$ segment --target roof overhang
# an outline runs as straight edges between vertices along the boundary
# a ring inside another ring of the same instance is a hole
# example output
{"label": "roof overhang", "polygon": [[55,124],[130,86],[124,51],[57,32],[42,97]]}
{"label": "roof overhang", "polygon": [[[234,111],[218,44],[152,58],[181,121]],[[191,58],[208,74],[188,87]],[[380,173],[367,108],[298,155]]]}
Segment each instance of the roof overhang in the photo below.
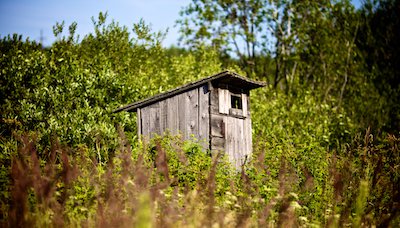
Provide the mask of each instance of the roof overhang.
{"label": "roof overhang", "polygon": [[190,90],[194,88],[199,87],[210,82],[212,83],[232,85],[241,88],[248,90],[264,87],[266,85],[264,82],[260,82],[249,79],[230,71],[223,71],[223,72],[201,79],[187,84],[169,91],[162,93],[156,95],[149,98],[132,103],[114,110],[113,113],[116,113],[122,111],[126,111],[130,112],[135,111],[139,108],[147,106],[151,104]]}

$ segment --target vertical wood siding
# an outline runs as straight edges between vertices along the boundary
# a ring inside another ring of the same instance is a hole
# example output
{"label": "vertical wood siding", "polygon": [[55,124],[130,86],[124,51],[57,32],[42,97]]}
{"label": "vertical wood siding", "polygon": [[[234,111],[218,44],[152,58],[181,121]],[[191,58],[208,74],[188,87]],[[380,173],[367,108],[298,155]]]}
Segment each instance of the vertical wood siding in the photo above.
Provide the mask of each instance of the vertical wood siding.
{"label": "vertical wood siding", "polygon": [[227,117],[226,141],[225,146],[225,151],[230,161],[236,168],[240,168],[243,164],[245,160],[245,156],[250,154],[249,151],[249,146],[248,142],[251,141],[251,135],[249,135],[247,129],[250,122],[249,118],[244,119],[233,117]]}
{"label": "vertical wood siding", "polygon": [[142,134],[142,125],[141,114],[141,110],[139,107],[137,110],[137,135],[139,140]]}
{"label": "vertical wood siding", "polygon": [[229,110],[231,105],[231,97],[229,91],[230,90],[218,88],[218,90],[219,112],[223,114],[229,114]]}
{"label": "vertical wood siding", "polygon": [[167,105],[166,106],[167,119],[166,128],[167,129],[169,130],[171,134],[175,135],[179,133],[179,117],[178,112],[179,114],[178,104],[179,104],[178,100],[178,96],[173,96],[175,97],[168,98],[166,101]]}
{"label": "vertical wood siding", "polygon": [[198,117],[199,113],[198,94],[198,89],[194,89],[182,94],[178,95],[179,109],[178,107],[179,113],[179,128],[180,132],[185,140],[189,139],[193,136],[198,139]]}
{"label": "vertical wood siding", "polygon": [[209,90],[207,85],[198,88],[198,96],[199,112],[198,117],[199,115],[198,122],[198,136],[201,144],[204,149],[209,149],[209,145],[210,137],[209,139],[210,125],[210,110],[209,112],[210,95]]}
{"label": "vertical wood siding", "polygon": [[145,107],[141,109],[141,124],[142,134],[145,140],[148,139],[149,139],[150,135],[150,107]]}
{"label": "vertical wood siding", "polygon": [[159,108],[160,126],[160,133],[164,133],[167,129],[167,124],[168,118],[167,120],[168,114],[167,100],[161,100],[159,103]]}
{"label": "vertical wood siding", "polygon": [[192,136],[201,141],[202,144],[205,149],[209,149],[209,119],[209,92],[206,84],[205,85],[186,92],[160,101],[145,107],[138,109],[138,128],[146,140],[148,140],[156,134],[161,135],[167,131],[174,135],[180,133],[184,140],[191,139]]}
{"label": "vertical wood siding", "polygon": [[245,94],[241,94],[242,104],[243,116],[246,117],[247,117],[248,108],[247,101],[247,95]]}
{"label": "vertical wood siding", "polygon": [[225,151],[230,162],[238,169],[243,165],[246,156],[250,156],[252,149],[252,138],[251,121],[249,109],[249,93],[240,93],[242,104],[242,109],[231,109],[231,92],[227,89],[223,89],[219,88],[213,89],[211,85],[204,85],[191,90],[157,102],[148,106],[138,109],[138,131],[148,140],[156,134],[160,135],[167,131],[173,134],[182,134],[182,138],[186,140],[193,136],[199,140],[204,149],[210,149],[213,151]]}
{"label": "vertical wood siding", "polygon": [[149,127],[149,132],[150,137],[153,137],[153,134],[161,135],[160,126],[160,110],[159,112],[160,104],[158,103],[156,103],[151,105],[147,108],[149,108],[150,115],[149,122],[150,120]]}
{"label": "vertical wood siding", "polygon": [[245,161],[246,156],[250,156],[252,149],[251,118],[250,120],[248,93],[241,93],[242,105],[242,110],[238,109],[231,109],[231,92],[227,89],[218,88],[217,90],[211,91],[210,99],[211,121],[210,119],[211,135],[211,151],[224,151],[231,163],[239,170]]}

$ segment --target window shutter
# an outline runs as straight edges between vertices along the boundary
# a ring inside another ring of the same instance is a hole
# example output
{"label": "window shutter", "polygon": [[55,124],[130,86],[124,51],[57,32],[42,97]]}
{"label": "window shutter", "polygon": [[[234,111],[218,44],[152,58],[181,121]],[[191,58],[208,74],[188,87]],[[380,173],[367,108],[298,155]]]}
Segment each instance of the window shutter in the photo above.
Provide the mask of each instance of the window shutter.
{"label": "window shutter", "polygon": [[230,96],[229,91],[225,89],[218,88],[219,107],[219,112],[225,114],[229,114],[230,104],[231,106]]}

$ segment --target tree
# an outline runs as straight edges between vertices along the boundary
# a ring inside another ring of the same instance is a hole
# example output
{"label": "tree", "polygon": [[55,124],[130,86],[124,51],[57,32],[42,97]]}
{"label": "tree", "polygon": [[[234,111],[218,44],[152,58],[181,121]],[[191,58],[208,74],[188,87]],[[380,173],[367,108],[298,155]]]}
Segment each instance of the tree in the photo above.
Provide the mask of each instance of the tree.
{"label": "tree", "polygon": [[[196,47],[203,44],[207,44],[216,48],[220,51],[238,59],[240,64],[250,77],[256,73],[264,73],[258,72],[257,68],[259,63],[266,54],[265,50],[260,39],[265,39],[263,32],[266,21],[264,17],[266,8],[266,2],[259,0],[242,1],[220,0],[204,0],[202,1],[194,1],[180,12],[182,18],[176,22],[180,25],[180,31],[182,35],[181,40],[187,45],[191,47]],[[267,75],[258,75],[264,77]]]}
{"label": "tree", "polygon": [[[182,40],[187,44],[194,47],[200,43],[205,43],[211,45],[235,58],[239,58],[240,66],[252,77],[256,76],[268,81],[274,88],[280,87],[288,93],[293,85],[298,84],[306,85],[326,91],[331,91],[332,84],[337,87],[336,93],[340,91],[338,96],[342,97],[348,81],[348,67],[353,59],[354,41],[357,20],[352,16],[355,15],[354,7],[346,0],[337,2],[309,0],[305,1],[285,0],[264,1],[258,0],[236,2],[227,0],[204,0],[202,1],[194,1],[180,13],[182,17],[178,22],[181,27]],[[336,73],[338,64],[333,63],[338,60],[346,60],[340,66],[347,69],[340,72],[341,80]],[[271,69],[271,58],[275,69]]]}
{"label": "tree", "polygon": [[399,132],[400,126],[400,64],[400,42],[400,0],[382,0],[380,1],[368,1],[361,10],[363,22],[359,33],[357,37],[357,45],[361,51],[365,60],[366,67],[365,72],[366,76],[372,80],[373,84],[378,91],[380,95],[386,101],[386,105],[381,112],[388,116],[384,128],[389,131]]}

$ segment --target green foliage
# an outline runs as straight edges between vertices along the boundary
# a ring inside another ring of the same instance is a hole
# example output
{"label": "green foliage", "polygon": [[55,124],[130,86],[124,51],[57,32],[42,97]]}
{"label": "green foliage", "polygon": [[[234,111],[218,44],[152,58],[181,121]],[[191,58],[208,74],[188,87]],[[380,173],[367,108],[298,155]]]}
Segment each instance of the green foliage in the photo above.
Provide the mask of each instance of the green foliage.
{"label": "green foliage", "polygon": [[[73,35],[75,24],[70,25],[70,37],[60,37],[63,27],[63,23],[55,25],[54,31],[58,38],[57,42],[48,49],[43,50],[39,46],[29,42],[22,42],[20,38],[3,38],[2,43],[2,79],[6,82],[2,86],[2,94],[7,95],[2,101],[3,118],[2,125],[6,130],[3,135],[10,138],[13,124],[18,124],[20,130],[40,132],[39,139],[44,142],[48,141],[52,135],[57,135],[61,142],[71,145],[85,144],[97,155],[99,161],[106,161],[110,148],[115,148],[117,144],[117,134],[114,125],[118,123],[134,136],[135,117],[126,113],[111,115],[112,110],[127,103],[162,92],[203,76],[209,75],[219,70],[219,64],[215,53],[210,50],[203,50],[183,56],[173,56],[169,58],[168,54],[160,45],[160,33],[151,33],[149,27],[142,21],[134,25],[133,34],[129,33],[127,27],[119,27],[118,23],[112,22],[106,25],[106,14],[100,14],[98,21],[94,20],[95,32],[87,36],[79,43],[75,43]],[[96,148],[102,148],[99,152]]]}
{"label": "green foliage", "polygon": [[266,2],[257,0],[237,2],[221,0],[208,0],[206,1],[193,1],[186,7],[184,7],[180,13],[181,17],[177,22],[180,27],[180,31],[182,35],[181,40],[190,47],[196,48],[205,44],[210,45],[225,54],[236,57],[239,61],[236,61],[249,76],[256,76],[263,77],[267,75],[265,71],[258,69],[265,69],[260,65],[267,59],[265,45],[257,39],[265,40],[265,32],[268,28],[266,22],[269,17],[266,11],[268,5]]}
{"label": "green foliage", "polygon": [[310,220],[321,220],[324,213],[322,209],[331,203],[332,189],[329,189],[329,161],[332,149],[337,149],[346,142],[350,142],[352,125],[350,119],[342,114],[344,112],[331,107],[326,103],[319,104],[312,93],[308,92],[292,97],[266,89],[258,91],[256,95],[258,102],[251,101],[254,108],[252,115],[254,121],[253,128],[256,142],[254,155],[256,160],[262,158],[263,162],[260,166],[266,168],[253,171],[257,178],[263,178],[267,181],[259,183],[259,187],[268,200],[274,195],[280,173],[282,165],[290,167],[287,174],[291,184],[288,190],[296,192],[302,204],[306,209]]}
{"label": "green foliage", "polygon": [[[114,152],[115,156],[109,164],[103,165],[87,157],[84,148],[64,148],[54,140],[52,144],[51,159],[47,161],[42,160],[35,156],[41,152],[35,150],[35,141],[26,136],[21,137],[24,146],[19,148],[18,155],[13,157],[10,208],[2,214],[8,215],[2,225],[41,225],[45,226],[58,225],[70,226],[91,225],[145,226],[152,225],[182,225],[203,226],[213,224],[224,226],[242,225],[257,226],[275,225],[286,226],[295,224],[305,226],[320,225],[329,226],[334,221],[339,226],[353,223],[354,226],[389,225],[398,226],[398,215],[397,204],[389,199],[395,199],[399,193],[398,187],[400,174],[398,169],[399,147],[399,139],[389,135],[384,143],[376,144],[371,140],[373,136],[367,132],[364,142],[355,141],[343,156],[326,155],[327,164],[317,164],[302,175],[298,165],[291,163],[292,158],[283,154],[280,159],[280,166],[276,171],[267,155],[277,152],[270,150],[258,150],[253,158],[241,172],[231,169],[220,154],[212,158],[202,151],[200,145],[189,141],[183,142],[177,137],[155,138],[151,144],[132,152],[125,136],[121,132],[119,148]],[[324,180],[320,181],[318,174],[313,173],[313,168],[324,174]],[[314,161],[308,162],[303,158],[304,166],[310,167]],[[306,177],[306,183],[300,184],[302,176]],[[323,193],[319,193],[319,188],[323,188]]]}
{"label": "green foliage", "polygon": [[364,180],[360,182],[359,194],[357,198],[356,205],[355,213],[356,215],[354,219],[353,225],[356,227],[360,227],[361,225],[361,217],[364,213],[365,208],[366,206],[369,189],[368,188],[368,182]]}
{"label": "green foliage", "polygon": [[[134,24],[131,30],[113,21],[107,23],[107,14],[100,13],[97,19],[93,19],[94,31],[78,42],[75,22],[68,27],[68,36],[63,36],[65,23],[57,23],[53,28],[57,41],[48,49],[16,35],[3,38],[0,42],[1,91],[0,181],[1,225],[72,226],[210,226],[342,226],[350,224],[357,226],[399,226],[399,142],[397,124],[398,90],[391,56],[396,56],[396,45],[384,46],[394,40],[395,13],[386,18],[384,12],[396,12],[393,4],[385,1],[365,12],[356,12],[348,1],[323,2],[307,1],[253,1],[238,3],[227,1],[195,1],[182,12],[188,16],[181,24],[196,45],[196,49],[163,48],[160,43],[165,34],[153,31],[143,20]],[[267,88],[255,90],[251,97],[254,154],[241,171],[234,170],[222,152],[217,154],[202,150],[196,139],[184,142],[176,135],[157,136],[148,145],[136,138],[136,116],[125,112],[113,114],[114,109],[220,71],[223,64],[233,70],[269,81]],[[227,41],[243,36],[252,51],[246,56],[236,49],[238,59],[232,58]],[[269,28],[276,41],[272,50],[267,50],[268,42],[264,28]],[[370,125],[377,133],[373,134],[368,130],[364,138],[358,132]],[[194,14],[201,19],[193,21],[197,27],[191,27],[187,19]],[[203,40],[211,39],[216,49],[203,44]],[[390,23],[387,29],[376,25],[383,21]],[[388,35],[383,38],[379,36],[381,29]],[[218,22],[226,25],[219,31]],[[387,136],[385,130],[396,133]],[[380,62],[381,56],[388,64]]]}
{"label": "green foliage", "polygon": [[[129,140],[136,144],[137,140],[135,127],[136,117],[128,113],[112,114],[112,110],[126,104],[173,88],[188,82],[221,71],[217,52],[206,48],[183,55],[173,55],[159,45],[163,34],[151,32],[151,28],[142,21],[134,25],[131,33],[127,27],[121,27],[115,22],[107,23],[107,15],[100,12],[99,19],[93,19],[94,32],[86,36],[78,43],[74,34],[77,24],[69,25],[69,34],[63,37],[64,23],[58,23],[53,27],[57,40],[51,47],[43,48],[34,42],[23,41],[21,37],[16,35],[3,38],[0,43],[1,85],[1,149],[1,209],[7,211],[10,198],[10,178],[11,156],[16,153],[19,142],[15,136],[25,132],[35,133],[39,143],[37,145],[40,157],[46,160],[49,156],[50,141],[57,137],[62,144],[81,148],[80,152],[90,158],[94,158],[102,167],[111,160],[118,145],[118,134],[115,125],[122,127],[129,136]],[[69,200],[67,204],[76,209],[73,213],[83,215],[90,212],[88,204],[76,202],[90,196],[90,189],[78,184],[74,191],[83,193]],[[82,179],[83,183],[88,180]]]}
{"label": "green foliage", "polygon": [[400,37],[399,31],[400,23],[400,10],[398,6],[400,3],[398,0],[383,0],[379,1],[367,1],[364,5],[360,12],[362,23],[356,42],[363,54],[365,60],[366,76],[372,80],[373,84],[386,104],[383,109],[388,119],[384,124],[383,128],[387,131],[396,132],[400,127],[399,105],[400,95],[400,81],[399,79],[400,69],[397,63],[400,59],[399,52],[400,46],[397,41]]}
{"label": "green foliage", "polygon": [[331,1],[315,1],[311,0],[301,1],[286,0],[264,1],[248,1],[240,2],[220,0],[208,0],[206,1],[193,1],[181,10],[181,18],[176,22],[180,27],[181,39],[194,50],[200,44],[210,45],[220,50],[222,63],[226,66],[237,64],[248,76],[264,80],[275,89],[284,91],[289,96],[306,91],[312,92],[318,101],[323,101],[344,111],[360,131],[369,127],[380,128],[393,133],[398,131],[398,99],[399,89],[397,60],[399,51],[397,30],[398,24],[397,1],[376,1],[366,2],[363,8],[357,12],[349,0]]}

